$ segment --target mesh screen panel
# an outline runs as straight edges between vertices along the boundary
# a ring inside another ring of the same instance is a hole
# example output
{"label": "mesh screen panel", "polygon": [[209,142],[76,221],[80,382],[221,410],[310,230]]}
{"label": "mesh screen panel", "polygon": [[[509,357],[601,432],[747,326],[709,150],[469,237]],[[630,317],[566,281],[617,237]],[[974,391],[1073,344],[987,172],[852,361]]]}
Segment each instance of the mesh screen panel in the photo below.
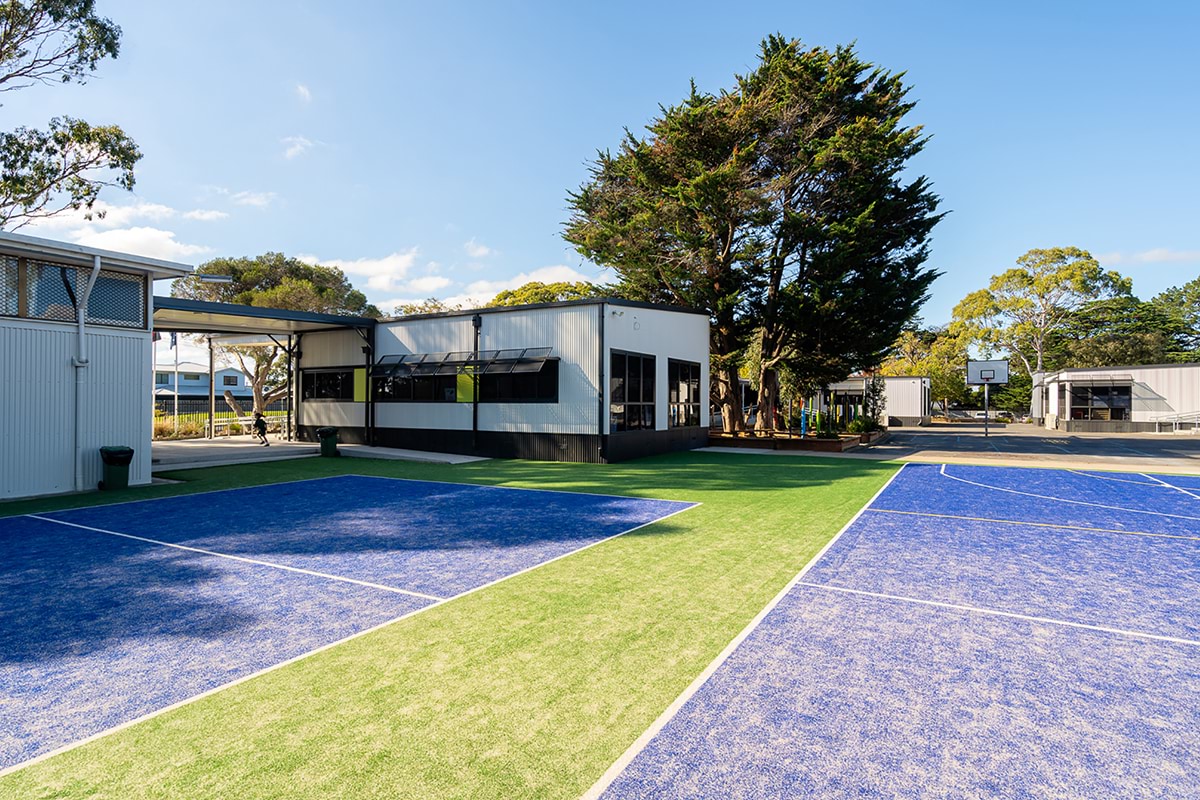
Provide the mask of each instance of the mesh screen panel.
{"label": "mesh screen panel", "polygon": [[[134,328],[145,328],[146,284],[145,277],[101,269],[92,290],[88,304],[87,323]],[[30,262],[28,266],[28,316],[35,318],[70,322],[75,320],[78,292],[91,271],[45,262]]]}
{"label": "mesh screen panel", "polygon": [[18,260],[14,257],[0,256],[0,315],[13,316],[17,315],[19,307],[18,288]]}

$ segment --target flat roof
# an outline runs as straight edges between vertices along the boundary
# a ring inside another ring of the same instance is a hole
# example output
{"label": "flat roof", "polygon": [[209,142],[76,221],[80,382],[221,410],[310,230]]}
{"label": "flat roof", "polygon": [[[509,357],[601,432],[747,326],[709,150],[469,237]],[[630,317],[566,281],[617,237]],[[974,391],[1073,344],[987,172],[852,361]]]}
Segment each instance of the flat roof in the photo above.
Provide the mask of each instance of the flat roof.
{"label": "flat roof", "polygon": [[699,315],[709,318],[708,312],[689,307],[627,300],[618,298],[586,298],[576,300],[506,306],[495,306],[381,318],[379,322],[391,322],[463,316],[472,316],[477,313],[482,314],[504,313],[513,311],[530,310],[605,304],[617,306]]}
{"label": "flat roof", "polygon": [[1200,367],[1200,362],[1177,362],[1164,364],[1125,365],[1102,367],[1078,368],[1069,368],[1046,373],[1045,380],[1053,380],[1062,375],[1070,376],[1083,374],[1092,375],[1115,371],[1122,371],[1175,368],[1193,368]]}
{"label": "flat roof", "polygon": [[0,252],[13,253],[24,256],[33,256],[74,265],[90,267],[95,256],[99,256],[103,267],[111,267],[149,273],[155,279],[177,278],[192,272],[193,267],[189,265],[37,237],[0,231]]}
{"label": "flat roof", "polygon": [[154,296],[153,330],[163,332],[238,334],[285,335],[343,329],[367,329],[375,327],[376,320],[366,317],[346,316],[202,301],[180,298]]}

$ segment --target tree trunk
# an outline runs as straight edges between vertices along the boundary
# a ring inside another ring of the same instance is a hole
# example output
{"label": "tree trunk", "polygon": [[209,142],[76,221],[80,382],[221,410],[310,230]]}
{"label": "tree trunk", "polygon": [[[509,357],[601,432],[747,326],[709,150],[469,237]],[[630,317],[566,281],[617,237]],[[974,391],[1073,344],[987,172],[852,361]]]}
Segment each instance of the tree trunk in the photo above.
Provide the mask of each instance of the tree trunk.
{"label": "tree trunk", "polygon": [[717,380],[713,384],[716,391],[716,400],[721,409],[722,417],[722,429],[724,433],[735,433],[743,431],[745,427],[741,403],[740,381],[736,368],[722,368],[716,371]]}
{"label": "tree trunk", "polygon": [[758,399],[758,412],[755,427],[756,431],[766,431],[778,429],[779,387],[777,370],[770,367],[760,367]]}
{"label": "tree trunk", "polygon": [[243,410],[233,394],[228,390],[223,391],[223,398],[231,410],[239,417],[248,416]]}

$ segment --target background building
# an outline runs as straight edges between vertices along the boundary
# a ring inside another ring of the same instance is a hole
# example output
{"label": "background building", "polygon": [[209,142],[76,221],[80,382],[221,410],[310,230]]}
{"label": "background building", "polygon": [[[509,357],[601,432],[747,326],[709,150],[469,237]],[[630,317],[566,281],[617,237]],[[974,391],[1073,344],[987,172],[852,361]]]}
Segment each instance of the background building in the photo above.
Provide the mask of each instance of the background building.
{"label": "background building", "polygon": [[[884,383],[885,407],[883,418],[878,421],[889,427],[929,425],[931,418],[930,378],[920,376],[881,376]],[[843,381],[829,385],[823,397],[817,397],[817,411],[834,413],[836,420],[849,421],[862,414],[863,401],[870,378],[863,376],[853,376]]]}
{"label": "background building", "polygon": [[1173,364],[1063,370],[1043,376],[1041,401],[1045,428],[1071,432],[1131,432],[1195,428],[1200,421],[1200,363]]}

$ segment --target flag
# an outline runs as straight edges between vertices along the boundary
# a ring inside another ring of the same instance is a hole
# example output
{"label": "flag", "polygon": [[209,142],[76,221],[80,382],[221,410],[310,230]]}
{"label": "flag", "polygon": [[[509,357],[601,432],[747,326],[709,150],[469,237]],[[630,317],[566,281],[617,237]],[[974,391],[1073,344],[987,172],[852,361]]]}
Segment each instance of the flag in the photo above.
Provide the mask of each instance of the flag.
{"label": "flag", "polygon": [[176,348],[177,342],[177,334],[173,331],[170,335],[170,348]]}

